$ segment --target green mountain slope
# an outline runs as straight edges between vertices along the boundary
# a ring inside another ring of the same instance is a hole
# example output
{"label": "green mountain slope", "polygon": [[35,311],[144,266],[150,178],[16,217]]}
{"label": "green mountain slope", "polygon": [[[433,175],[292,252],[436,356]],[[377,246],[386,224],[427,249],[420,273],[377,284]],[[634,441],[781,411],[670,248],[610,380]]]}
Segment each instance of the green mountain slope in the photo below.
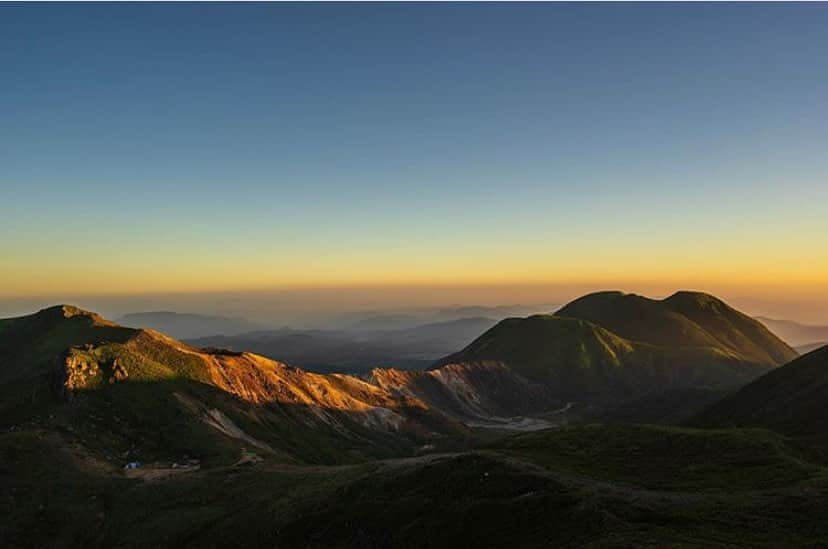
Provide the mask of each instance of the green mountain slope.
{"label": "green mountain slope", "polygon": [[35,314],[18,318],[0,319],[0,412],[0,417],[12,418],[19,413],[30,413],[29,407],[21,408],[22,405],[42,404],[47,405],[53,403],[57,393],[53,390],[56,372],[61,355],[72,346],[95,345],[105,342],[124,342],[136,334],[135,330],[123,328],[105,320],[100,316],[66,305],[45,309]]}
{"label": "green mountain slope", "polygon": [[29,316],[0,321],[0,426],[22,428],[36,427],[65,432],[109,460],[173,460],[185,454],[217,463],[238,459],[241,447],[252,448],[285,462],[349,462],[369,456],[387,456],[408,452],[432,438],[431,433],[458,433],[462,428],[416,399],[398,396],[352,376],[312,374],[254,354],[195,349],[154,331],[123,328],[83,310],[60,305]]}
{"label": "green mountain slope", "polygon": [[714,405],[700,415],[694,422],[705,426],[758,426],[800,437],[811,437],[818,441],[828,442],[828,389],[828,346],[811,352],[765,375]]}
{"label": "green mountain slope", "polygon": [[[489,361],[503,363],[517,373],[546,385],[561,399],[604,403],[628,400],[653,392],[687,387],[730,388],[745,384],[765,372],[769,367],[765,360],[754,363],[714,342],[705,340],[709,345],[694,346],[681,344],[661,345],[627,339],[587,320],[553,315],[537,315],[523,319],[506,319],[485,333],[463,350],[440,361],[438,367],[454,363],[469,364]],[[628,321],[633,325],[637,320],[632,316]]]}
{"label": "green mountain slope", "polygon": [[696,292],[680,291],[663,300],[654,300],[639,295],[616,292],[601,292],[587,295],[572,302],[558,311],[556,315],[587,320],[630,340],[662,346],[679,347],[706,347],[716,349],[741,361],[770,366],[780,365],[796,357],[797,353],[756,320],[732,308],[719,299],[707,294]]}

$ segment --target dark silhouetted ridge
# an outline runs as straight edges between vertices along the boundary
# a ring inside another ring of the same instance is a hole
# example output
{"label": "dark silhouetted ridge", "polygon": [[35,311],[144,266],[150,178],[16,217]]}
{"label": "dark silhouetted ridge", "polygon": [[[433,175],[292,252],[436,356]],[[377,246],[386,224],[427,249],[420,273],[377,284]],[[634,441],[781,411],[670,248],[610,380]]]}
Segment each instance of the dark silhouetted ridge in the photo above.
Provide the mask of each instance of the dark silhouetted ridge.
{"label": "dark silhouetted ridge", "polygon": [[828,442],[828,345],[800,357],[788,364],[765,375],[716,404],[701,414],[695,422],[705,426],[746,426],[767,428],[791,435],[821,438]]}

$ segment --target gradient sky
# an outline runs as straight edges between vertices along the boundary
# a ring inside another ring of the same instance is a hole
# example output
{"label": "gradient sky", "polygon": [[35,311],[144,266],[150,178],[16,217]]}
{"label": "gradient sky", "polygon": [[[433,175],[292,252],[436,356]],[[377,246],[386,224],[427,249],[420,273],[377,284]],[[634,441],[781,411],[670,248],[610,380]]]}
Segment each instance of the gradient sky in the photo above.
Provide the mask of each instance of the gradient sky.
{"label": "gradient sky", "polygon": [[0,297],[217,291],[353,286],[528,285],[693,288],[751,296],[828,296],[828,4],[537,4],[305,5],[248,4],[2,5],[0,18]]}

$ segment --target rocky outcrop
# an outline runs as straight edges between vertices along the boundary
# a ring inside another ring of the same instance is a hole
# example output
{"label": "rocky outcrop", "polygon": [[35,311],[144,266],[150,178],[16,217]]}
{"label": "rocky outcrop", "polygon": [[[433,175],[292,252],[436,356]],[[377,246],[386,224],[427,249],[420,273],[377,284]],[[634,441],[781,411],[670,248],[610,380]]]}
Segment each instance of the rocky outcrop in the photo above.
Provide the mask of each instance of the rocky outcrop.
{"label": "rocky outcrop", "polygon": [[561,404],[546,386],[522,376],[501,362],[493,361],[480,361],[471,363],[453,363],[428,371],[404,371],[392,369],[374,369],[368,378],[370,382],[393,393],[422,401],[432,408],[440,410],[459,419],[471,419],[532,414],[556,408]]}
{"label": "rocky outcrop", "polygon": [[76,391],[94,389],[98,388],[104,384],[111,384],[127,380],[130,374],[118,357],[96,358],[92,345],[88,345],[83,348],[70,348],[57,360],[57,374],[59,390],[64,397],[71,401]]}

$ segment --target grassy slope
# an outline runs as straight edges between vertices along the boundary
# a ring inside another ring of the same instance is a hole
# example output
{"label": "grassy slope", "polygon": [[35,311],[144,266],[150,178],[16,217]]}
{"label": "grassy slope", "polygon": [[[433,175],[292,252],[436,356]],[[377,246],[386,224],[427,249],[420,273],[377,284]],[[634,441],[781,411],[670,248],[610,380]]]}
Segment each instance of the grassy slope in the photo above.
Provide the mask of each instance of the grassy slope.
{"label": "grassy slope", "polygon": [[712,347],[664,347],[627,340],[586,320],[550,315],[536,315],[523,319],[507,319],[488,331],[463,350],[442,360],[441,364],[455,362],[500,361],[527,377],[547,383],[561,398],[575,400],[622,400],[673,387],[700,386],[722,389],[743,384],[754,378],[758,373],[726,353]]}
{"label": "grassy slope", "polygon": [[817,438],[827,443],[828,409],[825,405],[828,395],[828,347],[824,347],[799,358],[790,363],[767,374],[716,404],[701,414],[694,422],[701,425],[740,426],[760,426],[796,436]]}
{"label": "grassy slope", "polygon": [[84,314],[73,307],[59,306],[43,310],[31,316],[0,320],[0,417],[12,421],[30,417],[33,411],[38,412],[54,403],[54,374],[57,361],[65,350],[74,345],[95,344],[107,341],[114,342],[123,342],[137,334],[135,330],[119,327],[106,321],[96,315]]}
{"label": "grassy slope", "polygon": [[765,430],[706,430],[640,425],[609,426],[598,424],[523,434],[496,443],[494,447],[527,457],[544,466],[610,481],[629,483],[652,489],[686,490],[709,489],[729,491],[737,489],[755,489],[788,485],[820,472],[822,468],[808,461],[814,457],[783,436]]}
{"label": "grassy slope", "polygon": [[[691,387],[721,391],[744,385],[775,366],[797,356],[795,352],[755,320],[733,309],[714,297],[701,293],[681,292],[661,301],[619,292],[602,292],[585,296],[569,304],[553,315],[538,315],[504,320],[478,338],[463,350],[439,361],[437,367],[449,363],[502,362],[522,375],[547,384],[559,398],[600,405],[617,403],[654,393]],[[693,411],[692,403],[681,407]],[[661,410],[662,417],[673,412]]]}
{"label": "grassy slope", "polygon": [[0,479],[11,497],[0,500],[0,536],[11,547],[136,547],[159,546],[192,547],[473,547],[798,547],[828,543],[828,522],[824,521],[828,490],[824,469],[786,439],[758,430],[701,431],[644,427],[589,427],[516,436],[494,445],[486,451],[340,467],[299,468],[268,465],[220,468],[151,484],[91,471],[52,438],[25,433],[0,435]]}
{"label": "grassy slope", "polygon": [[717,342],[699,326],[664,306],[660,302],[632,294],[612,291],[593,293],[579,298],[568,304],[554,314],[561,316],[586,320],[603,327],[630,340],[650,343],[656,345],[675,345],[678,341],[682,346],[715,347]]}
{"label": "grassy slope", "polygon": [[768,366],[780,365],[796,357],[796,352],[765,328],[762,324],[730,307],[720,300],[710,295],[696,292],[679,292],[662,301],[619,292],[600,292],[579,298],[558,311],[557,315],[588,320],[630,340],[671,347],[704,347],[713,348],[738,360]]}
{"label": "grassy slope", "polygon": [[717,341],[719,346],[729,350],[746,361],[775,365],[784,364],[797,357],[797,352],[771,332],[760,322],[734,309],[715,297],[704,293],[683,291],[675,293],[662,302],[672,310],[700,326]]}
{"label": "grassy slope", "polygon": [[535,379],[542,379],[550,375],[549,364],[557,364],[574,372],[615,368],[619,366],[624,358],[634,351],[633,345],[609,332],[587,322],[548,315],[535,315],[524,319],[513,318],[502,321],[482,335],[458,355],[465,361],[484,360],[508,360],[523,374]]}
{"label": "grassy slope", "polygon": [[[63,403],[52,409],[49,419],[40,423],[70,434],[108,459],[119,463],[133,458],[145,461],[173,461],[184,455],[197,456],[207,466],[231,463],[238,459],[240,448],[250,444],[225,436],[203,422],[202,418],[207,410],[220,410],[244,432],[274,449],[274,458],[287,462],[332,463],[354,461],[358,452],[365,449],[367,443],[335,436],[323,429],[311,430],[290,418],[283,409],[252,405],[209,384],[194,380],[169,367],[170,362],[157,362],[127,346],[113,345],[95,349],[90,353],[100,360],[115,357],[130,370],[130,381],[110,384],[75,392],[71,402]],[[376,448],[370,448],[379,456],[392,455],[397,449],[392,441],[375,437]]]}
{"label": "grassy slope", "polygon": [[[4,320],[0,326],[0,419],[0,427],[38,425],[67,434],[111,461],[173,461],[184,455],[199,456],[206,465],[228,464],[238,459],[240,448],[249,444],[222,434],[202,421],[208,411],[219,410],[247,434],[272,447],[280,460],[313,463],[339,463],[411,453],[412,441],[364,427],[356,415],[340,414],[341,431],[322,424],[310,429],[302,420],[315,415],[307,406],[280,402],[252,404],[214,386],[209,375],[211,355],[200,353],[158,333],[119,327],[95,315],[72,307],[54,307],[26,317]],[[63,361],[75,363],[73,370],[85,374],[61,397]],[[428,427],[434,418],[422,412],[417,418]]]}
{"label": "grassy slope", "polygon": [[664,391],[658,391],[606,408],[595,410],[591,415],[588,410],[583,416],[586,421],[598,423],[627,424],[644,423],[648,424],[681,425],[726,396],[731,392],[727,390],[693,387],[688,387]]}
{"label": "grassy slope", "polygon": [[[178,356],[136,330],[117,326],[93,314],[67,306],[51,307],[28,317],[3,320],[0,335],[0,352],[2,356],[1,389],[4,425],[39,423],[69,434],[113,460],[138,459],[147,460],[180,458],[184,454],[203,456],[209,461],[224,462],[238,457],[238,443],[214,432],[202,422],[185,413],[174,393],[195,388],[205,392],[198,382],[198,366],[190,357]],[[60,396],[59,361],[74,346],[70,354],[78,359],[111,365],[115,359],[129,372],[130,384],[109,384],[103,377],[107,369],[87,381],[88,389],[77,392],[70,403]]]}

